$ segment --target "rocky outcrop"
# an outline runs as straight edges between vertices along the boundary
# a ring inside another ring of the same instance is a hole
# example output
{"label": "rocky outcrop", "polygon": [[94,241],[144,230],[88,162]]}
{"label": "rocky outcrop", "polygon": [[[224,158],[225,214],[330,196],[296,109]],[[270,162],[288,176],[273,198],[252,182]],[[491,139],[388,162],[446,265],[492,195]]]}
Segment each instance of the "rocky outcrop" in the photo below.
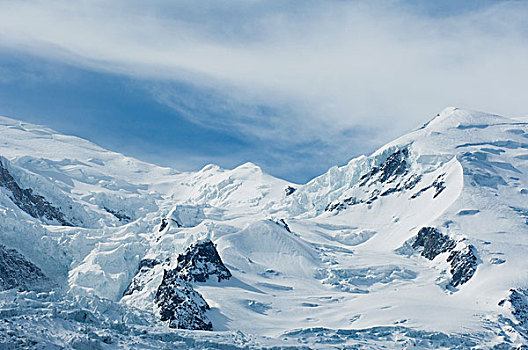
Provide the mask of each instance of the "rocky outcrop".
{"label": "rocky outcrop", "polygon": [[124,223],[128,223],[131,221],[131,217],[126,214],[125,212],[116,210],[113,210],[105,206],[104,209],[109,213],[113,215],[120,221]]}
{"label": "rocky outcrop", "polygon": [[194,289],[190,283],[180,278],[177,269],[172,270],[165,270],[162,282],[158,288],[154,300],[159,309],[159,314],[162,321],[168,321],[169,327],[181,329],[200,330],[213,330],[212,324],[207,317],[206,312],[210,307],[200,294]]}
{"label": "rocky outcrop", "polygon": [[296,191],[296,188],[292,187],[293,186],[288,186],[285,190],[285,195],[288,196],[292,194]]}
{"label": "rocky outcrop", "polygon": [[422,175],[418,174],[413,174],[409,172],[409,152],[407,148],[402,148],[389,155],[384,162],[377,166],[373,167],[359,179],[359,183],[356,188],[362,188],[364,193],[337,201],[330,203],[326,206],[325,211],[338,212],[347,208],[347,207],[359,204],[371,204],[380,198],[395,193],[411,190],[422,180]]}
{"label": "rocky outcrop", "polygon": [[394,180],[396,176],[401,175],[405,173],[407,169],[407,163],[406,159],[409,154],[408,149],[404,148],[396,151],[387,157],[387,159],[383,163],[378,166],[373,167],[371,170],[360,178],[360,186],[364,186],[366,184],[370,181],[385,182],[390,182]]}
{"label": "rocky outcrop", "polygon": [[524,330],[528,330],[528,290],[524,289],[510,289],[510,295],[505,299],[501,300],[498,304],[500,306],[509,308],[518,325],[524,329]]}
{"label": "rocky outcrop", "polygon": [[450,267],[450,273],[451,277],[446,288],[456,288],[469,281],[473,276],[476,271],[478,264],[476,249],[473,245],[467,245],[463,242],[458,242],[452,239],[447,235],[442,233],[437,229],[433,227],[423,227],[413,239],[411,245],[412,249],[420,251],[420,255],[430,260],[434,260],[439,254],[450,252],[446,260]]}
{"label": "rocky outcrop", "polygon": [[28,289],[36,286],[47,280],[47,279],[41,269],[29,261],[16,250],[7,248],[0,244],[0,291],[11,289],[17,287],[23,289]]}
{"label": "rocky outcrop", "polygon": [[168,225],[169,223],[167,219],[163,218],[161,221],[160,226],[158,232],[162,232]]}
{"label": "rocky outcrop", "polygon": [[178,264],[175,270],[177,277],[190,282],[206,282],[207,279],[212,276],[216,276],[219,282],[224,279],[228,280],[231,276],[230,271],[225,267],[213,243],[209,240],[207,240],[190,246],[185,253],[178,256]]}
{"label": "rocky outcrop", "polygon": [[412,245],[413,249],[421,249],[421,255],[430,260],[432,260],[438,255],[445,252],[450,251],[456,246],[456,242],[436,229],[432,227],[423,227],[418,233]]}
{"label": "rocky outcrop", "polygon": [[144,287],[148,280],[152,278],[151,273],[150,273],[153,267],[160,264],[159,260],[154,259],[150,259],[146,258],[141,260],[138,269],[138,271],[134,277],[131,282],[125,290],[122,296],[130,295],[137,291],[141,291]]}
{"label": "rocky outcrop", "polygon": [[[206,312],[210,307],[203,298],[193,287],[193,282],[206,282],[211,276],[216,276],[218,281],[231,278],[231,273],[224,265],[213,243],[209,240],[191,245],[184,254],[179,255],[176,268],[164,270],[163,280],[157,290],[154,300],[159,310],[159,314],[162,321],[168,321],[170,327],[174,328],[200,330],[212,330],[213,326],[207,317]],[[129,287],[132,293],[134,289],[141,288],[141,270],[147,275],[149,270],[159,262],[144,259],[137,282],[133,281]]]}
{"label": "rocky outcrop", "polygon": [[11,194],[10,196],[14,204],[34,218],[44,219],[50,222],[57,222],[64,226],[73,226],[65,217],[59,208],[55,207],[42,196],[34,193],[32,189],[29,188],[25,189],[21,188],[17,182],[10,173],[3,162],[5,162],[0,157],[0,187],[3,187],[8,190]]}
{"label": "rocky outcrop", "polygon": [[411,196],[411,199],[414,199],[422,195],[422,194],[430,189],[434,189],[433,199],[434,199],[443,192],[443,191],[446,187],[444,178],[446,174],[441,174],[434,180],[432,184],[421,189],[417,192]]}
{"label": "rocky outcrop", "polygon": [[287,232],[292,233],[291,229],[285,220],[285,219],[282,218],[277,220],[271,219],[270,220],[270,221],[285,229]]}
{"label": "rocky outcrop", "polygon": [[453,250],[447,259],[447,262],[450,263],[451,268],[450,271],[452,277],[449,286],[456,287],[465,283],[471,279],[475,272],[477,268],[477,259],[475,251],[476,251],[475,246],[469,245],[460,250]]}

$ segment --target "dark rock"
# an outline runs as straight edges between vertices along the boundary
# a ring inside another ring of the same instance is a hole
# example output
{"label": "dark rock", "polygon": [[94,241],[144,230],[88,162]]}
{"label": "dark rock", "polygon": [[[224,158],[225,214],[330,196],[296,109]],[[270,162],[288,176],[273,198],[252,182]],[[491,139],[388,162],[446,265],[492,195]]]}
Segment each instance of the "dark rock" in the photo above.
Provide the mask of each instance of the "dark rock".
{"label": "dark rock", "polygon": [[377,200],[379,196],[381,191],[378,189],[376,189],[371,192],[369,197],[365,203],[367,204],[371,204],[376,200]]}
{"label": "dark rock", "polygon": [[383,182],[393,182],[396,176],[401,175],[405,173],[407,169],[407,163],[406,159],[408,156],[408,150],[405,148],[397,151],[388,156],[388,157],[381,165],[374,167],[366,174],[361,177],[360,180],[361,181],[360,186],[364,186],[369,180]]}
{"label": "dark rock", "polygon": [[293,233],[292,232],[289,226],[285,220],[286,219],[282,219],[278,220],[271,220],[271,221],[287,230],[289,233]]}
{"label": "dark rock", "polygon": [[452,276],[449,286],[456,287],[465,283],[471,279],[475,272],[477,268],[477,259],[474,246],[469,245],[461,250],[453,250],[447,259],[451,266],[450,272]]}
{"label": "dark rock", "polygon": [[349,206],[357,205],[358,204],[365,203],[365,201],[363,200],[358,199],[355,197],[350,197],[345,199],[344,198],[343,202],[337,202],[331,203],[326,206],[325,211],[340,211],[345,209]]}
{"label": "dark rock", "polygon": [[399,187],[395,186],[397,187],[392,187],[386,190],[379,195],[381,196],[386,196],[392,193],[397,192],[399,191]]}
{"label": "dark rock", "polygon": [[510,289],[510,294],[507,298],[500,301],[498,305],[504,307],[507,303],[511,311],[512,314],[516,320],[519,326],[523,327],[526,330],[528,330],[528,290],[524,289]]}
{"label": "dark rock", "polygon": [[47,278],[41,270],[41,269],[29,261],[16,250],[7,248],[0,244],[0,291],[18,287],[18,288],[27,289],[33,287],[43,282],[47,281]]}
{"label": "dark rock", "polygon": [[141,260],[139,266],[139,270],[146,268],[148,268],[149,269],[154,267],[155,266],[160,264],[160,261],[156,259],[155,259],[146,258]]}
{"label": "dark rock", "polygon": [[393,186],[385,189],[375,189],[369,193],[367,192],[364,199],[359,199],[355,197],[350,197],[338,202],[332,202],[326,206],[325,211],[340,211],[345,209],[349,206],[359,204],[371,204],[381,197],[390,195],[390,194],[414,188],[421,179],[421,175],[414,174],[407,177],[408,169],[407,159],[409,155],[407,147],[390,154],[383,163],[377,166],[372,167],[370,171],[365,174],[360,178],[358,187],[369,186],[376,183],[383,183],[387,184],[394,183],[399,176],[401,176],[401,180]]}
{"label": "dark rock", "polygon": [[433,199],[437,197],[446,187],[444,179],[445,175],[446,174],[441,174],[434,180],[432,184],[423,188],[411,196],[411,199],[414,199],[420,196],[425,192],[432,188],[436,189],[435,190],[435,193],[433,195]]}
{"label": "dark rock", "polygon": [[435,180],[432,185],[432,186],[435,190],[435,192],[433,196],[433,199],[437,197],[446,187],[445,183],[442,176],[436,179]]}
{"label": "dark rock", "polygon": [[178,221],[174,219],[171,218],[171,222],[172,220],[176,225],[178,228],[182,227],[182,224]]}
{"label": "dark rock", "polygon": [[414,242],[412,243],[412,247],[416,249],[420,247],[424,247],[423,248],[421,255],[430,260],[432,260],[438,255],[445,252],[452,250],[456,246],[456,242],[433,227],[423,227],[418,233]]}
{"label": "dark rock", "polygon": [[296,188],[289,186],[285,189],[286,196],[288,196],[292,194],[296,191]]}
{"label": "dark rock", "polygon": [[200,294],[196,292],[190,283],[179,278],[177,269],[165,270],[162,282],[158,288],[154,300],[158,307],[161,320],[169,322],[169,327],[173,328],[195,330],[206,330],[211,331],[213,328],[212,324],[208,319],[206,315],[209,306]]}
{"label": "dark rock", "polygon": [[184,254],[179,255],[177,260],[178,262],[176,269],[178,277],[184,280],[192,282],[205,282],[211,275],[216,275],[219,282],[224,279],[228,279],[232,276],[230,272],[223,263],[213,243],[209,240],[197,243],[189,247]]}
{"label": "dark rock", "polygon": [[[176,268],[164,271],[163,279],[157,290],[154,300],[158,307],[161,320],[169,322],[169,327],[182,329],[201,330],[212,330],[213,327],[206,314],[209,306],[203,298],[193,287],[191,282],[204,282],[210,277],[216,274],[218,281],[231,278],[231,273],[224,265],[213,243],[209,240],[195,244],[186,249],[185,253],[178,256]],[[144,259],[140,265],[140,269],[149,269],[157,264],[157,261],[148,261]]]}
{"label": "dark rock", "polygon": [[105,206],[104,209],[109,213],[113,215],[122,222],[123,222],[127,223],[131,221],[131,217],[127,215],[123,212],[121,211],[117,211],[110,209]]}
{"label": "dark rock", "polygon": [[155,266],[160,264],[159,260],[146,258],[141,260],[138,269],[138,271],[130,283],[124,291],[123,296],[130,295],[137,291],[141,291],[144,287],[146,283],[154,277],[150,274],[150,270]]}
{"label": "dark rock", "polygon": [[167,226],[168,224],[168,220],[164,218],[161,221],[160,227],[158,232],[160,232],[164,230]]}
{"label": "dark rock", "polygon": [[450,252],[447,261],[451,266],[450,270],[451,278],[447,288],[455,288],[465,283],[471,279],[477,269],[478,261],[476,254],[476,249],[473,245],[468,245],[462,248],[455,249],[457,245],[456,241],[432,227],[423,227],[419,232],[411,246],[415,249],[422,248],[421,255],[430,260],[435,259],[440,253]]}
{"label": "dark rock", "polygon": [[409,190],[412,189],[421,181],[422,177],[422,176],[417,174],[413,174],[406,180],[403,186],[405,190]]}
{"label": "dark rock", "polygon": [[400,183],[396,186],[388,189],[381,193],[381,196],[386,196],[393,193],[397,192],[401,192],[403,190],[408,190],[413,189],[416,185],[418,183],[421,181],[421,175],[413,174],[407,179],[402,183]]}
{"label": "dark rock", "polygon": [[42,196],[37,194],[34,194],[32,189],[22,189],[4,165],[1,158],[0,161],[0,187],[4,187],[11,192],[11,198],[14,204],[34,218],[45,219],[58,222],[64,226],[73,226],[65,217],[59,208],[55,207]]}
{"label": "dark rock", "polygon": [[364,201],[359,200],[355,197],[350,197],[343,200],[344,203],[350,206],[362,203]]}
{"label": "dark rock", "polygon": [[340,211],[346,209],[347,207],[344,203],[338,202],[336,203],[330,203],[326,206],[325,211],[330,211],[328,212],[336,211]]}

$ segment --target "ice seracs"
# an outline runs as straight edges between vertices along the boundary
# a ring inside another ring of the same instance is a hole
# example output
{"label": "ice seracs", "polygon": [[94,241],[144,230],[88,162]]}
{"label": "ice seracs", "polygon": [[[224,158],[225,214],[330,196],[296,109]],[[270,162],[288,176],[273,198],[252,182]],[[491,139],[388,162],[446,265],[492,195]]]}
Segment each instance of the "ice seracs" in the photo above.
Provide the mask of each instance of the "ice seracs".
{"label": "ice seracs", "polygon": [[[53,130],[5,118],[0,118],[2,179],[0,183],[0,244],[6,272],[0,299],[0,340],[45,346],[126,347],[133,343],[149,349],[184,344],[188,347],[239,347],[306,346],[312,348],[370,347],[505,348],[527,345],[526,306],[528,227],[528,124],[516,120],[450,107],[419,128],[391,142],[369,156],[356,157],[343,167],[334,167],[306,184],[294,184],[272,177],[250,162],[228,170],[211,164],[196,172],[181,172],[149,164],[105,150],[82,139],[58,134]],[[45,277],[49,288],[33,291],[34,282]],[[13,269],[13,260],[24,269]],[[177,329],[200,330],[208,332],[190,332]]]}

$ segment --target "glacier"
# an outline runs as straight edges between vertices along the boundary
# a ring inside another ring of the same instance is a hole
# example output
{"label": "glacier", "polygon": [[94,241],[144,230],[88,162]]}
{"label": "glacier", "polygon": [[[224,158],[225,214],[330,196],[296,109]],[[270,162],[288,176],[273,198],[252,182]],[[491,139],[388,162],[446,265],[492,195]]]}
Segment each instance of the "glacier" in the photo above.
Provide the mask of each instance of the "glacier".
{"label": "glacier", "polygon": [[229,170],[211,164],[195,172],[183,172],[150,164],[102,148],[88,141],[43,127],[0,116],[0,345],[10,348],[74,349],[112,349],[116,348],[249,349],[437,348],[442,349],[490,348],[503,349],[528,346],[528,201],[528,123],[495,115],[448,107],[425,124],[368,155],[357,157],[341,167],[334,167],[305,184],[295,184],[271,176],[250,162]]}

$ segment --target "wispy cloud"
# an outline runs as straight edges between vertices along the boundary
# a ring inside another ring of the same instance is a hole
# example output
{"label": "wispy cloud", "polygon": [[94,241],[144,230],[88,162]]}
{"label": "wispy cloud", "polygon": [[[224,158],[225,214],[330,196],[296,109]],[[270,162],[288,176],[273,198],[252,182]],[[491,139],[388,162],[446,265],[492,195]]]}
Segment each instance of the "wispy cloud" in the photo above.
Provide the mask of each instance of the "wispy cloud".
{"label": "wispy cloud", "polygon": [[[432,16],[419,12],[405,1],[261,1],[257,0],[149,2],[131,1],[78,1],[4,1],[0,3],[0,45],[5,49],[18,50],[97,70],[128,75],[151,81],[146,86],[157,100],[179,110],[190,119],[207,127],[224,129],[266,142],[272,142],[274,150],[291,148],[308,150],[310,141],[319,145],[309,150],[333,150],[340,154],[369,150],[375,145],[417,125],[448,104],[472,108],[513,116],[524,115],[528,112],[525,95],[528,78],[528,3],[507,1],[476,10],[441,16]],[[184,82],[201,88],[201,95],[186,96],[172,86],[178,82]]]}

